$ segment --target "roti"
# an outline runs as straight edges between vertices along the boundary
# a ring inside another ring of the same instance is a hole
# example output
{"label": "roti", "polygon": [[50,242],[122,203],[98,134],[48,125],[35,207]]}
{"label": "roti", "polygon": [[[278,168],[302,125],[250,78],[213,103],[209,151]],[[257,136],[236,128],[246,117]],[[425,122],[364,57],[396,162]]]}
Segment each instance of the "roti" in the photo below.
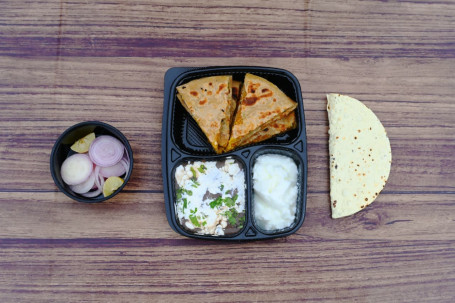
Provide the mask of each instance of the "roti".
{"label": "roti", "polygon": [[221,153],[223,149],[227,144],[229,139],[232,101],[232,92],[231,88],[232,82],[232,76],[214,76],[197,79],[177,87],[178,92],[177,97],[185,108],[192,116],[206,136],[216,153]]}
{"label": "roti", "polygon": [[292,100],[275,85],[269,81],[261,77],[247,73],[244,80],[242,91],[228,145],[225,151],[231,150],[242,145],[246,142],[250,142],[251,138],[274,122],[286,116],[297,107],[297,103]]}
{"label": "roti", "polygon": [[329,122],[330,183],[330,191],[332,218],[338,218],[351,215],[363,209],[374,201],[384,187],[388,179],[391,167],[391,146],[385,130],[377,116],[361,102],[353,98],[337,94],[330,94],[326,97],[328,101],[327,107]]}

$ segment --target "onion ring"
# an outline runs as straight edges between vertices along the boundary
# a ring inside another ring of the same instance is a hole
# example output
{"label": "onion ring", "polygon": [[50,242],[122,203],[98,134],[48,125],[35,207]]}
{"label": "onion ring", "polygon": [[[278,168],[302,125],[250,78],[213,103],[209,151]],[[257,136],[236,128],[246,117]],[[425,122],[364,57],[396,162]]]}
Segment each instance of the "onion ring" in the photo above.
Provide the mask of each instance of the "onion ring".
{"label": "onion ring", "polygon": [[121,176],[126,173],[126,168],[127,168],[124,163],[124,162],[123,158],[120,162],[112,166],[106,167],[101,167],[99,171],[99,174],[104,177],[107,178],[111,177],[112,176]]}
{"label": "onion ring", "polygon": [[95,179],[96,177],[93,171],[92,173],[86,181],[76,185],[71,185],[70,187],[72,191],[76,193],[83,194],[89,192],[93,187],[95,183]]}
{"label": "onion ring", "polygon": [[91,143],[89,151],[89,155],[91,160],[98,166],[103,167],[107,167],[112,166],[118,163],[122,159],[124,152],[125,147],[119,140],[111,136],[104,135],[98,137]]}
{"label": "onion ring", "polygon": [[74,154],[69,157],[62,163],[61,170],[61,176],[64,182],[68,185],[75,185],[80,184],[86,181],[90,176],[93,170],[93,166],[92,162],[89,157],[85,154]]}

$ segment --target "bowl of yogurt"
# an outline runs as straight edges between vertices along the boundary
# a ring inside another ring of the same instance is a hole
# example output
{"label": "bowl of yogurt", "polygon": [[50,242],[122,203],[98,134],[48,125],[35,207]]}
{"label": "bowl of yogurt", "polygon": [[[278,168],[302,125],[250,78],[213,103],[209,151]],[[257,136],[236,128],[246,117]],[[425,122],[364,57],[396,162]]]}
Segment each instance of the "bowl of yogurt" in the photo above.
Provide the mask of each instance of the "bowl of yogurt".
{"label": "bowl of yogurt", "polygon": [[295,228],[301,219],[302,215],[302,204],[301,202],[302,190],[301,186],[302,166],[296,154],[291,151],[282,149],[267,149],[258,152],[253,162],[252,173],[252,185],[253,189],[252,198],[252,206],[253,222],[256,228],[267,234],[275,234],[285,232]]}

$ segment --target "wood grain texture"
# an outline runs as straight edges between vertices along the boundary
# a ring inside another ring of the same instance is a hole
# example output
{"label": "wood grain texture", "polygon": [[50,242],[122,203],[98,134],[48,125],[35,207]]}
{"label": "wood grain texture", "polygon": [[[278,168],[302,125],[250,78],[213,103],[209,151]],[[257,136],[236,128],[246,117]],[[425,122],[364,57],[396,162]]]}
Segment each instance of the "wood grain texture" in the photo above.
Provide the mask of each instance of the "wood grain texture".
{"label": "wood grain texture", "polygon": [[[455,302],[455,101],[455,1],[247,1],[119,1],[17,1],[7,0],[0,3],[0,144],[0,263],[0,302],[179,302],[183,301],[242,302],[299,301],[332,302]],[[163,77],[167,69],[174,66],[208,66],[212,65],[253,65],[279,67],[291,71],[301,82],[307,126],[308,144],[308,202],[306,219],[301,229],[288,238],[244,243],[222,243],[189,239],[176,234],[166,222],[161,169],[161,124],[163,105]],[[392,145],[393,163],[388,184],[375,203],[356,215],[338,220],[330,219],[328,167],[328,126],[325,93],[344,93],[361,100],[375,112],[386,128]],[[87,205],[72,201],[58,191],[49,173],[49,157],[54,141],[68,126],[87,120],[100,120],[114,125],[124,133],[132,145],[135,160],[133,174],[124,191],[105,204]]]}

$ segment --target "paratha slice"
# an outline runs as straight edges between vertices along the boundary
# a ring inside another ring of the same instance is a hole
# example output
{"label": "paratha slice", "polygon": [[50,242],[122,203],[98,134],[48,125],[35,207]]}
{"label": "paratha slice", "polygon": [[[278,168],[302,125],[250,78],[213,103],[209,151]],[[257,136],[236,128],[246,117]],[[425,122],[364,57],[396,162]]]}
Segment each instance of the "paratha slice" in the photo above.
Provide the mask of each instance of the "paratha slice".
{"label": "paratha slice", "polygon": [[196,79],[177,87],[178,92],[177,97],[185,108],[192,116],[206,136],[216,153],[221,153],[223,148],[227,145],[230,133],[231,108],[232,100],[232,92],[231,88],[232,82],[232,76],[215,76]]}
{"label": "paratha slice", "polygon": [[290,130],[296,128],[297,123],[296,122],[295,111],[293,111],[285,117],[273,122],[269,125],[252,136],[248,142],[245,142],[245,144],[251,144],[261,142],[280,134],[281,134]]}
{"label": "paratha slice", "polygon": [[231,136],[226,151],[234,149],[242,145],[247,142],[258,132],[275,121],[280,119],[286,116],[297,107],[297,103],[284,94],[278,87],[269,81],[261,77],[247,73],[244,80],[241,96],[235,117],[231,132]]}
{"label": "paratha slice", "polygon": [[230,129],[231,129],[235,119],[234,119],[238,104],[239,103],[240,91],[242,84],[242,82],[236,80],[232,80],[232,94],[230,112],[230,118],[231,116],[230,123]]}
{"label": "paratha slice", "polygon": [[327,98],[328,102],[327,107],[329,122],[330,183],[330,190],[332,218],[338,218],[351,215],[361,210],[374,201],[384,187],[388,179],[391,167],[391,146],[385,130],[377,116],[361,102],[353,98],[337,94],[328,94]]}

